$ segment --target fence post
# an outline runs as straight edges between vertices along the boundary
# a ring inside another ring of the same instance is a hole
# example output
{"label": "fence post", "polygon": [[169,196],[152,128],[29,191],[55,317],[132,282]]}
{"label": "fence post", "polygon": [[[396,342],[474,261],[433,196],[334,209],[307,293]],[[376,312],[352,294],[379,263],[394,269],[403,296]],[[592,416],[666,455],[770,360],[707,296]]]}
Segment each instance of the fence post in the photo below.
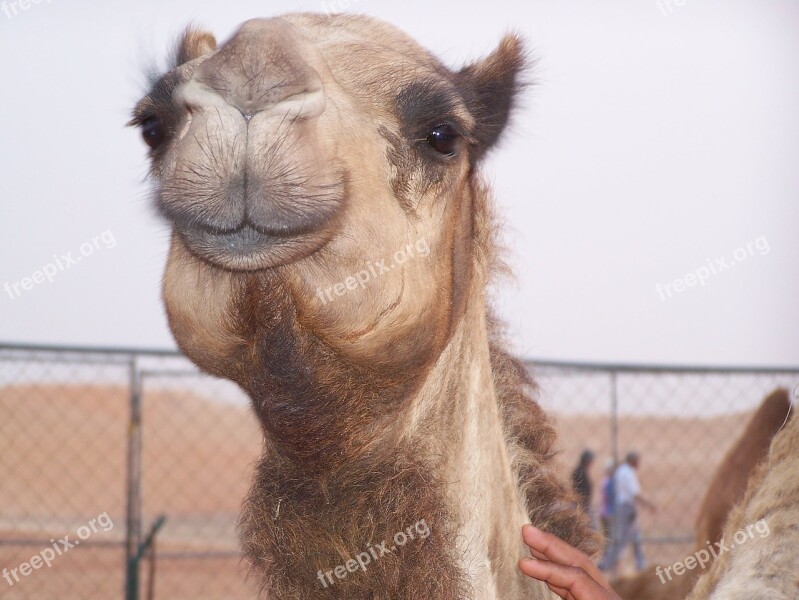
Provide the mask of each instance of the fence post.
{"label": "fence post", "polygon": [[130,361],[130,418],[128,432],[127,478],[127,510],[126,529],[125,596],[126,600],[138,600],[138,563],[136,556],[140,544],[141,530],[140,512],[141,508],[141,422],[141,379],[135,355]]}
{"label": "fence post", "polygon": [[613,457],[615,464],[619,465],[618,429],[618,398],[617,375],[617,371],[610,371],[611,381],[611,441]]}

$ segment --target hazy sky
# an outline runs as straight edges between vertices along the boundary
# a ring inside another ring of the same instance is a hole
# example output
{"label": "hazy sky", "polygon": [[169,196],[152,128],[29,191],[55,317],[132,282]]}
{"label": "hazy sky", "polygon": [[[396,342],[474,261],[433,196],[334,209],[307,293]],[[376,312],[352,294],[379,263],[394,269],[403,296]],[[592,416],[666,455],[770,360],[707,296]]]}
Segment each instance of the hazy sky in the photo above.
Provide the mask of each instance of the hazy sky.
{"label": "hazy sky", "polygon": [[147,197],[145,151],[137,132],[123,127],[130,108],[143,90],[142,65],[164,57],[176,33],[190,20],[208,27],[222,40],[244,19],[300,10],[346,9],[373,14],[397,24],[454,67],[489,52],[509,28],[523,33],[538,60],[537,82],[504,145],[486,165],[507,229],[508,260],[517,274],[495,294],[520,353],[538,358],[669,363],[799,365],[799,4],[794,0],[663,0],[579,0],[528,0],[511,2],[344,0],[327,2],[183,1],[92,2],[76,0],[42,0],[25,10],[0,9],[0,54],[2,62],[0,116],[0,341],[173,348],[159,299],[169,228],[154,215]]}

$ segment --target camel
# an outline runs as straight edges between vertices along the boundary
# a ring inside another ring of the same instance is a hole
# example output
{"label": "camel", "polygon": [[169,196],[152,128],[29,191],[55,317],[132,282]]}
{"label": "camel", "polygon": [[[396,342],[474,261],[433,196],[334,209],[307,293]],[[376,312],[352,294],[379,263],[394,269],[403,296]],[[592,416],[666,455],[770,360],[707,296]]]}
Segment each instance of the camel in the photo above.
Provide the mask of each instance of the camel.
{"label": "camel", "polygon": [[221,46],[209,32],[189,28],[179,39],[171,70],[159,77],[134,109],[133,120],[149,146],[155,203],[173,229],[162,288],[170,328],[182,352],[204,371],[236,382],[248,393],[264,435],[263,453],[239,519],[243,551],[264,597],[276,600],[307,598],[386,599],[552,599],[545,586],[520,575],[516,560],[527,553],[518,531],[528,521],[593,555],[601,542],[554,470],[554,428],[535,400],[535,384],[511,355],[485,295],[490,275],[500,270],[491,192],[480,176],[481,161],[500,139],[526,80],[527,62],[521,39],[509,34],[488,57],[453,71],[395,27],[366,16],[296,14],[246,22]]}
{"label": "camel", "polygon": [[724,527],[723,536],[727,550],[721,553],[706,573],[699,580],[687,600],[749,600],[753,598],[775,600],[795,600],[799,591],[799,460],[799,419],[793,417],[774,438],[767,457],[757,468],[750,478],[744,497],[731,513]]}
{"label": "camel", "polygon": [[743,498],[749,481],[757,466],[767,457],[772,440],[784,427],[792,415],[792,406],[788,390],[784,389],[776,389],[764,399],[759,408],[750,419],[744,431],[729,451],[717,469],[701,504],[695,526],[697,544],[705,544],[709,541],[717,541],[721,539],[724,525],[731,511]]}
{"label": "camel", "polygon": [[[791,416],[792,407],[788,391],[784,389],[777,389],[764,399],[759,408],[750,419],[745,429],[727,453],[715,472],[700,507],[695,526],[695,548],[697,552],[713,548],[723,539],[731,540],[738,529],[725,534],[724,525],[733,510],[743,499],[751,479],[758,479],[758,467],[768,455],[769,449],[775,437],[784,427]],[[680,600],[688,597],[702,574],[702,570],[695,567],[677,576],[666,570],[671,565],[659,565],[634,576],[625,577],[613,582],[614,589],[624,600]],[[771,597],[763,595],[751,598]]]}

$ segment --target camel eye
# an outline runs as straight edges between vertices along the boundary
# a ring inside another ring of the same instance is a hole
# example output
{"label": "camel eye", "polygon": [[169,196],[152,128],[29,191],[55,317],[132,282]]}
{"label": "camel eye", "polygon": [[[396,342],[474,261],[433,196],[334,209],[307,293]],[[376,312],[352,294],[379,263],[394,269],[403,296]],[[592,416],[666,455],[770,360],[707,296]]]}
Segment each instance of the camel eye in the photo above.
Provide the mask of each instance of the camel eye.
{"label": "camel eye", "polygon": [[151,117],[148,117],[142,121],[141,126],[142,137],[151,149],[156,149],[163,141],[165,136],[164,127],[161,119],[155,115]]}
{"label": "camel eye", "polygon": [[455,128],[447,124],[444,124],[436,126],[427,137],[427,141],[431,147],[440,153],[449,156],[453,156],[457,150],[458,142],[461,136]]}

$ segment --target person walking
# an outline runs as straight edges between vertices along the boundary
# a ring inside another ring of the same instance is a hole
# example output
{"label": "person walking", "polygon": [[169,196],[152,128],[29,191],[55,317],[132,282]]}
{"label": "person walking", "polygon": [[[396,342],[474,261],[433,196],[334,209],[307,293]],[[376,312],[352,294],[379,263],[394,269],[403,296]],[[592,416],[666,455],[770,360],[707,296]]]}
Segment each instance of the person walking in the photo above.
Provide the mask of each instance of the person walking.
{"label": "person walking", "polygon": [[572,487],[578,499],[579,503],[587,514],[591,515],[591,510],[593,487],[590,477],[589,471],[595,455],[590,449],[585,449],[582,453],[578,464],[572,473]]}
{"label": "person walking", "polygon": [[608,458],[605,464],[605,474],[600,485],[600,509],[599,513],[600,523],[603,535],[607,543],[611,542],[612,522],[615,504],[614,474],[616,467],[616,463],[614,459]]}
{"label": "person walking", "polygon": [[637,473],[640,463],[640,457],[637,452],[629,452],[626,457],[625,462],[617,468],[613,477],[615,497],[614,514],[611,541],[599,566],[602,571],[615,570],[621,556],[629,543],[633,545],[636,567],[640,571],[645,568],[645,560],[642,548],[640,531],[638,527],[636,507],[641,506],[653,512],[656,511],[656,506],[642,495]]}

